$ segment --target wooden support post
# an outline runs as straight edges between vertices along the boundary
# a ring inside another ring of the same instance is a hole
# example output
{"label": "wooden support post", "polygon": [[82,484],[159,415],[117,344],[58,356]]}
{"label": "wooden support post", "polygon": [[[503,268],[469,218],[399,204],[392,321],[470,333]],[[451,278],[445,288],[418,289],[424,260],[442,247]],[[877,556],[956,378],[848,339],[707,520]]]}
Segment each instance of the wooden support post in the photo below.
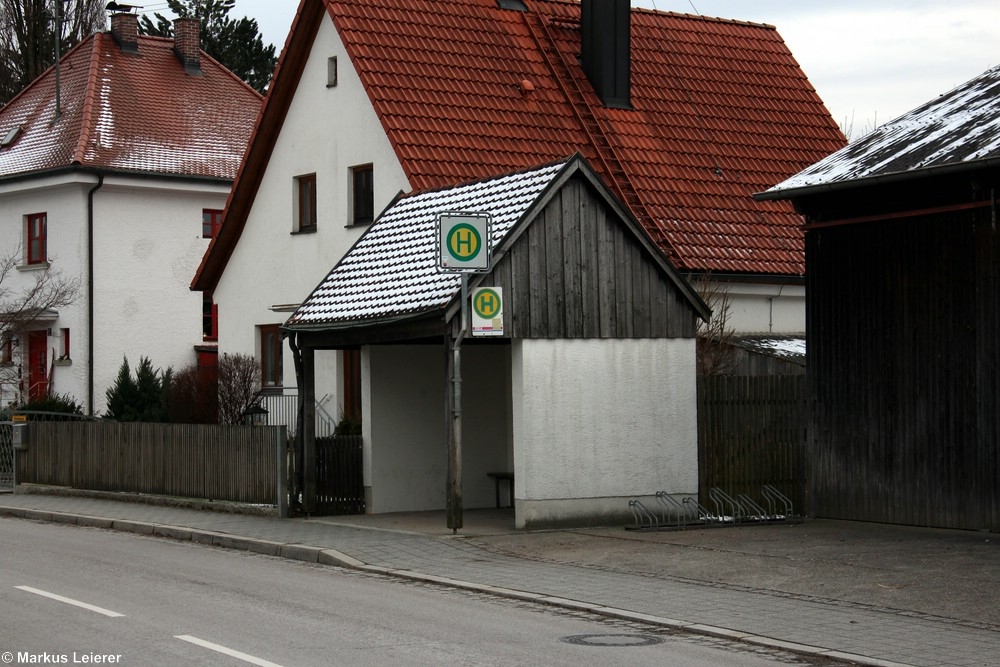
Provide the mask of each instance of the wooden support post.
{"label": "wooden support post", "polygon": [[302,509],[307,515],[316,512],[317,490],[317,483],[315,428],[315,407],[316,403],[315,394],[315,353],[313,348],[305,347],[301,350],[303,363],[303,417],[302,422],[299,426],[303,434],[303,496]]}

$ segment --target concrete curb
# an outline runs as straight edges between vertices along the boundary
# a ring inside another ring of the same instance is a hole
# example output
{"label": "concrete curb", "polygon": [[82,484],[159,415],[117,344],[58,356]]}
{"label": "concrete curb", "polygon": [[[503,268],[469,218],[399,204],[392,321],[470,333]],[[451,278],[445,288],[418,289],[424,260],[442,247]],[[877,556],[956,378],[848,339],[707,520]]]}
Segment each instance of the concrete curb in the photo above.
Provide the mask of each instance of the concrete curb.
{"label": "concrete curb", "polygon": [[358,571],[486,594],[514,600],[538,603],[574,611],[584,611],[615,619],[638,622],[662,628],[752,644],[801,654],[850,662],[867,667],[913,667],[909,665],[815,646],[800,644],[716,626],[693,623],[565,598],[465,581],[434,575],[367,564],[334,549],[294,543],[285,543],[171,525],[127,520],[120,520],[35,509],[0,507],[0,517],[17,518],[115,530],[178,540],[314,563],[341,567]]}

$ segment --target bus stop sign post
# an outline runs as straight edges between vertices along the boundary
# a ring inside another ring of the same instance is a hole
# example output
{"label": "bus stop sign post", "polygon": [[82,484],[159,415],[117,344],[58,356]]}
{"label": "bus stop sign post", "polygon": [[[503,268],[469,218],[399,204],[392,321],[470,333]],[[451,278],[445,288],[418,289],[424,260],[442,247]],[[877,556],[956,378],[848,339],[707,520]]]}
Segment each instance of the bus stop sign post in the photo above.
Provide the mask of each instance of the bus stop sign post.
{"label": "bus stop sign post", "polygon": [[452,342],[449,363],[450,389],[447,498],[447,527],[452,529],[455,534],[463,525],[462,490],[462,416],[461,393],[461,344],[468,327],[468,277],[470,273],[484,273],[490,271],[491,257],[489,242],[492,221],[487,213],[444,213],[438,216],[439,266],[440,271],[461,273],[461,324],[458,334]]}

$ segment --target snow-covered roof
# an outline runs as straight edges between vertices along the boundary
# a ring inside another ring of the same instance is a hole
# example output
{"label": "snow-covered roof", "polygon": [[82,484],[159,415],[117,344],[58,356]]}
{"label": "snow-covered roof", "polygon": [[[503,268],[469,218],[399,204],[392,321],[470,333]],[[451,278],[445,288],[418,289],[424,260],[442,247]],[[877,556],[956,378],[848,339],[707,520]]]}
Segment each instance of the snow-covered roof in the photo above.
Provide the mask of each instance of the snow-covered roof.
{"label": "snow-covered roof", "polygon": [[806,356],[806,340],[804,334],[774,334],[763,333],[759,334],[741,334],[733,337],[732,343],[738,347],[757,353],[775,357],[804,365]]}
{"label": "snow-covered roof", "polygon": [[461,289],[461,275],[440,271],[437,223],[440,214],[449,212],[488,213],[492,220],[490,249],[497,248],[525,215],[544,190],[554,181],[567,162],[564,161],[443,190],[426,191],[399,199],[380,216],[288,320],[286,327],[295,328],[342,326],[389,321],[445,309]]}
{"label": "snow-covered roof", "polygon": [[263,102],[259,94],[207,54],[200,53],[201,73],[191,76],[175,54],[173,39],[138,37],[138,54],[124,52],[110,33],[95,33],[72,49],[60,61],[60,81],[57,89],[55,67],[46,71],[0,110],[0,179],[73,167],[85,167],[121,173],[138,173],[229,180],[234,180]]}
{"label": "snow-covered roof", "polygon": [[880,127],[870,134],[823,159],[759,195],[759,199],[780,199],[868,179],[874,180],[918,171],[961,166],[968,163],[1000,158],[1000,65]]}

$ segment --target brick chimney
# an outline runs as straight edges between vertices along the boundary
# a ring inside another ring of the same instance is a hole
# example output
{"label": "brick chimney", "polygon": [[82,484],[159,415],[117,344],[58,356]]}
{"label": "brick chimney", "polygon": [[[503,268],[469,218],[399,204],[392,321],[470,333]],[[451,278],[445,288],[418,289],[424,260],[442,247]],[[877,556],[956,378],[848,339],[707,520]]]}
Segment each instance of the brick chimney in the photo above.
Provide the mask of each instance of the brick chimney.
{"label": "brick chimney", "polygon": [[111,33],[121,49],[124,53],[138,54],[138,19],[137,15],[127,12],[118,12],[111,15]]}
{"label": "brick chimney", "polygon": [[200,20],[196,18],[179,18],[174,20],[174,52],[184,66],[187,74],[198,77],[202,74],[200,66]]}
{"label": "brick chimney", "polygon": [[630,0],[581,0],[581,57],[583,68],[595,90],[606,106],[616,108],[631,108],[630,97]]}

